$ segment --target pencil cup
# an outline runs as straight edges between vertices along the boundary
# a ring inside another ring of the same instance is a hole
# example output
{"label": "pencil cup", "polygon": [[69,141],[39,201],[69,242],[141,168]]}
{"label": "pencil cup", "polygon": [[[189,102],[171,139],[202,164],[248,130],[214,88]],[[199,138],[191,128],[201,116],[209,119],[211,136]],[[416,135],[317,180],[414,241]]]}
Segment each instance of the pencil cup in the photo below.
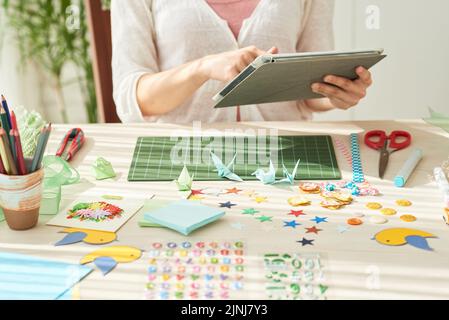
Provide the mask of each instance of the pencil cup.
{"label": "pencil cup", "polygon": [[14,176],[0,175],[0,206],[3,210],[8,226],[13,230],[27,230],[36,226],[38,221],[42,195],[42,183],[44,175],[44,170],[43,169],[25,176]]}

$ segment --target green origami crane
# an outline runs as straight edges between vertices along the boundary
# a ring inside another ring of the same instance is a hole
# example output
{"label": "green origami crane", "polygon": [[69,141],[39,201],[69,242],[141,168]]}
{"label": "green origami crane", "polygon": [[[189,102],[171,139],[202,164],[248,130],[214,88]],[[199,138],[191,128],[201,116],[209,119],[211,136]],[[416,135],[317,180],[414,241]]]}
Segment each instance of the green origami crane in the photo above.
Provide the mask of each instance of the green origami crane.
{"label": "green origami crane", "polygon": [[112,164],[105,159],[101,157],[99,157],[95,162],[92,167],[96,178],[96,180],[102,180],[114,178],[116,177],[116,174],[112,166]]}
{"label": "green origami crane", "polygon": [[179,191],[185,192],[186,191],[191,191],[193,182],[194,175],[190,176],[189,172],[186,166],[184,166],[184,167],[177,181],[176,179],[175,181],[178,187]]}

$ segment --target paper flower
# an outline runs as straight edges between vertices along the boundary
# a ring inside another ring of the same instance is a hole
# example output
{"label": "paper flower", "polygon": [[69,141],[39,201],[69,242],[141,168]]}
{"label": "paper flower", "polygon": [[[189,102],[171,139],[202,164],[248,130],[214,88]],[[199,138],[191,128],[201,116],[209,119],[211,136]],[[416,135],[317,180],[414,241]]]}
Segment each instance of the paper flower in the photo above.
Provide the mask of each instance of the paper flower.
{"label": "paper flower", "polygon": [[80,203],[74,206],[68,213],[67,219],[79,219],[80,221],[84,221],[101,222],[107,220],[111,220],[115,218],[120,218],[123,212],[123,209],[108,203],[102,202],[95,202],[93,203]]}

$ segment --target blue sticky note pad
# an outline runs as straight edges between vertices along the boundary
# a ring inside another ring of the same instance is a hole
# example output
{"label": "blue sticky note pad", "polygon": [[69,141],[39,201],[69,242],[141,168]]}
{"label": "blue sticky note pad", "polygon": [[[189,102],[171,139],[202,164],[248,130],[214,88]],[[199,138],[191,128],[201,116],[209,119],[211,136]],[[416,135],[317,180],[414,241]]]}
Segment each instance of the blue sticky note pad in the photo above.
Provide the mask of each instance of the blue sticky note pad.
{"label": "blue sticky note pad", "polygon": [[0,300],[56,300],[67,296],[67,292],[77,283],[85,277],[93,270],[89,267],[77,264],[72,264],[23,255],[7,253],[0,253]]}
{"label": "blue sticky note pad", "polygon": [[145,219],[151,222],[156,223],[179,232],[185,235],[188,235],[195,230],[213,222],[225,215],[224,211],[219,209],[197,204],[190,201],[183,200],[178,202],[172,203],[165,207],[153,211],[145,212]]}

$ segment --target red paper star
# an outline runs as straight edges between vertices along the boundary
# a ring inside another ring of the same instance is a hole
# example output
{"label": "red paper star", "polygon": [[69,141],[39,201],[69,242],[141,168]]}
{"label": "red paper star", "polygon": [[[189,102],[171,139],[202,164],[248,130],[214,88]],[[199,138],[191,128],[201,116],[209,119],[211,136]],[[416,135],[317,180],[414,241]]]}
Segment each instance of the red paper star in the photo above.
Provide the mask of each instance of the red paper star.
{"label": "red paper star", "polygon": [[199,195],[203,195],[204,194],[202,190],[192,190],[191,192],[191,196]]}
{"label": "red paper star", "polygon": [[288,214],[291,215],[295,215],[293,216],[298,217],[302,215],[306,215],[303,210],[297,210],[299,211],[291,210],[292,211]]}
{"label": "red paper star", "polygon": [[314,226],[310,228],[304,228],[308,231],[305,233],[313,233],[318,234],[321,230],[322,232],[322,229],[318,229]]}
{"label": "red paper star", "polygon": [[243,190],[238,189],[234,187],[235,188],[229,189],[227,190],[227,194],[237,194]]}

